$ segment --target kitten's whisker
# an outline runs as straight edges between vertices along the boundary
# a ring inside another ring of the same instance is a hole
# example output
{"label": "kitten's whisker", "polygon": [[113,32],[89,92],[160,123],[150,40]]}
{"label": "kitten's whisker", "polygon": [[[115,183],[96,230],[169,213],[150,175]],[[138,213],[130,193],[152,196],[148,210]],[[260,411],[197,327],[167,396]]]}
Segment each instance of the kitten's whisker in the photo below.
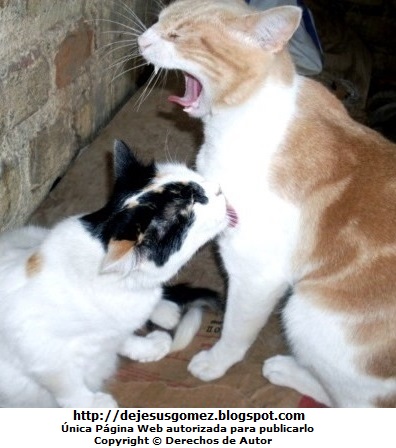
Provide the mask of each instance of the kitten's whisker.
{"label": "kitten's whisker", "polygon": [[169,128],[166,133],[164,147],[164,151],[166,156],[166,160],[170,163],[175,163],[170,152],[169,145],[169,137],[170,133]]}

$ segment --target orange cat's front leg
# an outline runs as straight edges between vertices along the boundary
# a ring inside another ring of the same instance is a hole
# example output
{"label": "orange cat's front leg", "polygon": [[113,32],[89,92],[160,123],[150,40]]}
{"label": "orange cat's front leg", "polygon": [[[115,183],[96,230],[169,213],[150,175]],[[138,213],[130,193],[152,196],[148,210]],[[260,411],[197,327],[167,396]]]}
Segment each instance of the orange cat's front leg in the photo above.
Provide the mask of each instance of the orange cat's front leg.
{"label": "orange cat's front leg", "polygon": [[287,289],[288,285],[280,280],[255,281],[251,278],[242,276],[238,278],[231,276],[227,301],[227,306],[221,339],[209,350],[201,352],[194,356],[189,365],[188,370],[195,376],[204,381],[214,380],[224,375],[231,366],[243,359],[247,351],[256,339],[258,334],[266,322],[275,305]]}

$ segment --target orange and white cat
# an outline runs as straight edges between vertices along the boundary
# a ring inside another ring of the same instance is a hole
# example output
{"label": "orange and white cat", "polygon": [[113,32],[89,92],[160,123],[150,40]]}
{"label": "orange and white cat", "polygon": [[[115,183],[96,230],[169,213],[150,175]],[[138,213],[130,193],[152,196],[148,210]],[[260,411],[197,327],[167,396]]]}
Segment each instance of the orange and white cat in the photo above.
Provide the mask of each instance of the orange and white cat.
{"label": "orange and white cat", "polygon": [[241,0],[177,0],[162,11],[157,22],[139,37],[140,53],[156,67],[181,70],[185,73],[186,91],[183,97],[172,96],[171,100],[183,106],[187,114],[203,119],[205,139],[197,158],[197,170],[209,180],[218,182],[238,213],[238,225],[227,230],[219,239],[220,251],[230,280],[224,325],[221,338],[214,347],[195,356],[188,367],[194,375],[206,381],[220,377],[236,362],[241,361],[281,297],[292,287],[292,294],[283,310],[283,322],[292,355],[274,357],[265,361],[262,374],[273,383],[292,388],[329,406],[351,407],[396,406],[396,146],[377,133],[352,120],[341,103],[320,84],[297,75],[287,49],[287,44],[300,22],[301,13],[298,8],[286,6],[258,12],[250,8]]}

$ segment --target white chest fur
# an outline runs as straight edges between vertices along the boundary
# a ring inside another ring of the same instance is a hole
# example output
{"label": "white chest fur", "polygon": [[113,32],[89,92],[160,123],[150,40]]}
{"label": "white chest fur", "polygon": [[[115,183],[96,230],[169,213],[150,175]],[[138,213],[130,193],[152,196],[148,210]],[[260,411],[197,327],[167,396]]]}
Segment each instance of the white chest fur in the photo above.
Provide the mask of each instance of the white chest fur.
{"label": "white chest fur", "polygon": [[220,111],[205,119],[205,142],[198,155],[197,162],[198,171],[208,179],[219,182],[227,198],[238,213],[239,223],[237,227],[227,232],[225,236],[226,242],[220,242],[224,259],[233,258],[238,253],[239,266],[244,253],[249,265],[261,270],[270,261],[277,269],[282,270],[290,282],[289,262],[297,234],[299,218],[298,210],[279,196],[271,187],[269,180],[272,157],[277,151],[295,111],[295,102],[298,81],[296,85],[289,87],[274,85],[265,86],[253,99],[239,107]]}

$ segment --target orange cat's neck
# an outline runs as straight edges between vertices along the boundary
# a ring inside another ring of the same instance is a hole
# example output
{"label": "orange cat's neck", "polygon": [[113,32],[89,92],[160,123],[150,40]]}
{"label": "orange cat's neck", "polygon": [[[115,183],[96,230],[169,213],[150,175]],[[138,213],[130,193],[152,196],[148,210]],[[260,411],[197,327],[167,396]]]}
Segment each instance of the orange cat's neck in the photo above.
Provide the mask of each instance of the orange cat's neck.
{"label": "orange cat's neck", "polygon": [[246,61],[246,58],[242,58],[243,63],[240,69],[243,73],[243,76],[238,76],[235,80],[226,72],[222,75],[225,77],[230,76],[228,83],[224,83],[228,87],[222,91],[219,91],[215,104],[217,109],[239,106],[255,96],[262,87],[269,84],[282,84],[289,88],[293,83],[296,75],[295,68],[290,55],[288,51],[284,50],[275,55],[268,55],[258,50],[256,56],[252,55],[252,60]]}

